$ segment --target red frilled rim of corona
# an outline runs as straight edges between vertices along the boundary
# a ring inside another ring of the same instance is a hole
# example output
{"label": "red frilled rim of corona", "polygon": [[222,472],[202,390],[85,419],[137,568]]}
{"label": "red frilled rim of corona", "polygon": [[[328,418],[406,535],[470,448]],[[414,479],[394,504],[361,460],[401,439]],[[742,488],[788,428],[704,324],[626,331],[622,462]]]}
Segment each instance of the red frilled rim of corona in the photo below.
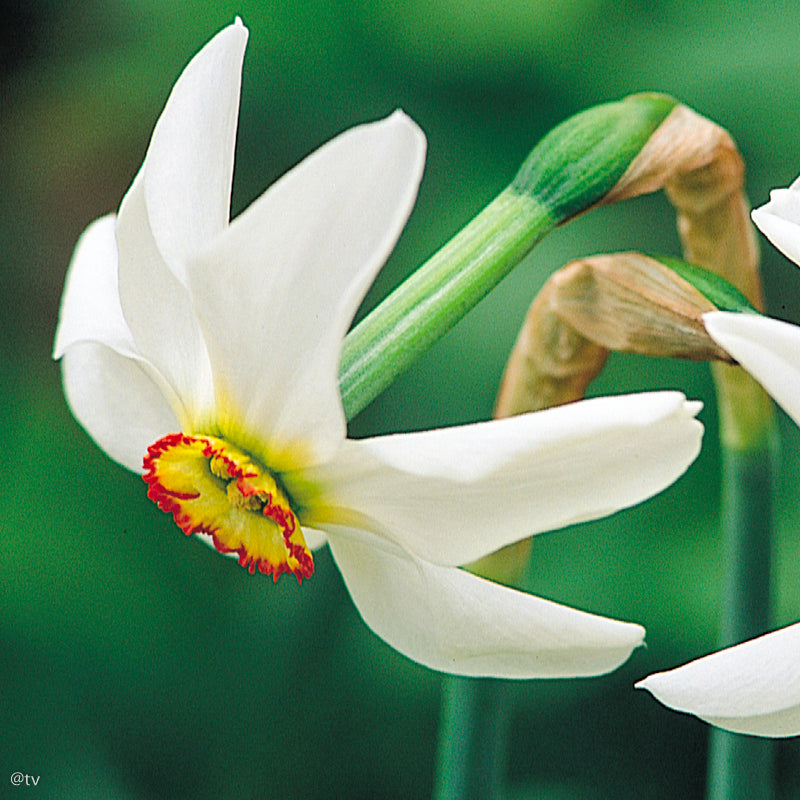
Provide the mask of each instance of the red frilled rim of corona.
{"label": "red frilled rim of corona", "polygon": [[293,573],[300,582],[313,574],[313,557],[305,542],[301,528],[285,494],[269,471],[246,453],[222,439],[210,436],[190,436],[180,433],[168,434],[150,446],[143,463],[145,481],[148,485],[148,497],[164,511],[172,514],[176,523],[185,534],[204,534],[210,536],[218,552],[237,554],[239,564],[254,574],[256,570],[272,575],[275,582],[282,573]]}

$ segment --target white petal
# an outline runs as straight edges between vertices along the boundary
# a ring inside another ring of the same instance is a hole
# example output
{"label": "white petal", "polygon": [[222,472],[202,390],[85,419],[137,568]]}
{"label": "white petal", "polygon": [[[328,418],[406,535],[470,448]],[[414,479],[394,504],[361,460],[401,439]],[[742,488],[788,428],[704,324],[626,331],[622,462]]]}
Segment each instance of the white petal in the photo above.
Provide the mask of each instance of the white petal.
{"label": "white petal", "polygon": [[425,139],[415,123],[398,111],[383,121],[354,128],[329,142],[280,179],[231,224],[189,267],[189,281],[212,358],[217,396],[225,398],[225,413],[266,449],[274,463],[288,442],[302,442],[310,459],[326,457],[345,435],[345,422],[338,385],[338,367],[343,337],[367,288],[390,253],[413,206],[424,163]]}
{"label": "white petal", "polygon": [[389,645],[413,660],[432,669],[460,675],[511,678],[575,677],[602,674],[622,664],[643,641],[644,631],[639,625],[619,622],[572,609],[485,580],[459,569],[435,566],[393,549],[375,547],[344,534],[329,531],[331,550],[353,600],[366,624]]}
{"label": "white petal", "polygon": [[647,689],[661,702],[673,709],[693,714],[716,726],[735,732],[772,737],[800,736],[800,624],[796,624],[696,660],[676,669],[651,675],[637,684],[637,688]]}
{"label": "white petal", "polygon": [[[466,564],[530,535],[603,516],[646,499],[678,479],[699,452],[703,426],[693,418],[700,406],[675,391],[595,399],[512,418],[439,430],[346,442],[333,463],[303,472],[301,478],[328,488],[308,521],[321,527],[327,522],[355,523],[387,538],[428,561],[448,565]],[[291,492],[293,475],[285,476]]]}
{"label": "white petal", "polygon": [[770,194],[770,202],[752,211],[752,218],[755,224],[770,241],[775,246],[789,258],[800,265],[800,178],[788,188],[773,190]]}
{"label": "white petal", "polygon": [[115,233],[116,215],[108,215],[93,222],[85,230],[78,241],[66,276],[54,346],[53,357],[57,359],[74,343],[84,341],[93,341],[105,344],[124,355],[134,355],[136,351],[131,334],[125,321],[119,299],[117,246]]}
{"label": "white petal", "polygon": [[122,201],[117,222],[117,240],[119,256],[119,294],[123,312],[139,353],[164,377],[170,388],[169,397],[177,398],[174,407],[182,429],[188,433],[197,432],[213,414],[214,403],[210,364],[206,348],[188,291],[165,263],[156,245],[145,205],[143,174],[141,170]]}
{"label": "white petal", "polygon": [[124,356],[104,345],[91,342],[79,342],[69,347],[62,357],[62,372],[65,394],[73,414],[99,446],[114,460],[133,471],[141,473],[143,458],[149,445],[168,433],[180,430],[177,420],[161,391],[147,373],[147,367],[141,362]]}
{"label": "white petal", "polygon": [[179,403],[175,410],[186,432],[202,429],[213,416],[213,387],[208,356],[184,281],[186,256],[219,232],[228,222],[235,135],[242,61],[247,38],[247,30],[238,22],[219,33],[190,63],[177,82],[155,128],[144,164],[120,206],[117,236],[119,251],[119,286],[123,311],[139,352],[165,377]]}
{"label": "white petal", "polygon": [[116,230],[116,216],[108,215],[93,222],[80,237],[66,277],[53,353],[55,358],[63,358],[63,381],[68,402],[75,416],[100,446],[113,458],[127,467],[139,471],[146,446],[167,432],[179,429],[170,405],[178,405],[172,389],[154,367],[143,359],[137,350],[123,314],[119,296]]}
{"label": "white petal", "polygon": [[184,260],[228,225],[243,56],[248,38],[248,30],[238,21],[219,33],[193,58],[177,81],[154,130],[144,163],[146,203],[154,238],[165,261],[182,281],[184,277]]}
{"label": "white petal", "polygon": [[737,360],[764,388],[799,426],[800,424],[800,327],[767,317],[753,314],[726,312],[709,312],[703,316],[703,322],[711,338]]}

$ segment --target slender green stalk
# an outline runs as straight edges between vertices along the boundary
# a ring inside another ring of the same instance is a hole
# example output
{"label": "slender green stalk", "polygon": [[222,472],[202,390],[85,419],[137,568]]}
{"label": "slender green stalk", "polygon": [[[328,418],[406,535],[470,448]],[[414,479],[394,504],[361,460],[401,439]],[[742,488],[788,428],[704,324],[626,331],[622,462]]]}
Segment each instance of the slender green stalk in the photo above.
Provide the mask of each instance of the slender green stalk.
{"label": "slender green stalk", "polygon": [[433,795],[434,800],[491,800],[502,796],[506,763],[505,746],[508,740],[509,706],[507,681],[449,676],[444,681],[439,746],[437,756],[437,770]]}
{"label": "slender green stalk", "polygon": [[637,95],[618,102],[597,106],[567,119],[542,139],[525,161],[510,185],[458,234],[354,328],[346,337],[340,367],[340,386],[346,415],[350,420],[473,307],[523,259],[541,238],[560,224],[599,203],[612,190],[656,130],[675,107],[674,99],[661,95]]}
{"label": "slender green stalk", "polygon": [[510,189],[504,191],[472,221],[368,316],[347,336],[340,366],[340,381],[343,402],[349,419],[356,414],[460,319],[506,275],[556,223],[547,208],[533,198]]}
{"label": "slender green stalk", "polygon": [[[714,367],[721,407],[722,471],[722,524],[724,540],[724,581],[719,645],[725,647],[764,633],[770,625],[770,570],[773,521],[771,499],[772,493],[771,410],[768,400],[760,388],[738,369],[718,366]],[[708,800],[770,800],[775,796],[773,740],[746,736],[712,728],[710,732],[708,777]]]}

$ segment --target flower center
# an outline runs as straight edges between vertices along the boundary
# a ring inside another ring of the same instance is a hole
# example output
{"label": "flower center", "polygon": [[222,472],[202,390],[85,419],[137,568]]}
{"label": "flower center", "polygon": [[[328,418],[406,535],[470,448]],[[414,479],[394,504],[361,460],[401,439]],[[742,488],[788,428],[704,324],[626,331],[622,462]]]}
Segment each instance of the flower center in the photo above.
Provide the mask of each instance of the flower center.
{"label": "flower center", "polygon": [[303,537],[302,530],[285,494],[269,471],[244,452],[224,440],[210,436],[192,436],[176,433],[167,435],[149,447],[144,462],[144,479],[148,484],[148,497],[164,511],[172,514],[177,525],[188,535],[197,533],[210,535],[218,552],[238,554],[238,564],[248,568],[251,575],[256,570],[273,576],[274,581],[285,572],[292,572],[300,582],[313,574],[313,559]]}

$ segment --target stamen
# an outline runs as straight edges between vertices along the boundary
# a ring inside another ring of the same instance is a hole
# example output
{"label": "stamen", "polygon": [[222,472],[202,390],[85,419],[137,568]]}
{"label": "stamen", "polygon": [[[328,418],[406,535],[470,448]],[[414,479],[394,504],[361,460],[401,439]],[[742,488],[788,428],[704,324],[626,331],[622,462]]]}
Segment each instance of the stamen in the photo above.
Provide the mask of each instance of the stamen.
{"label": "stamen", "polygon": [[253,573],[257,570],[272,575],[275,582],[284,572],[292,572],[300,582],[313,574],[313,558],[304,540],[301,528],[285,494],[269,471],[243,451],[221,439],[209,436],[194,437],[176,433],[164,437],[149,447],[144,462],[144,479],[148,484],[148,496],[164,511],[172,514],[177,525],[188,535],[197,533],[210,535],[217,551],[238,554],[238,563]]}

